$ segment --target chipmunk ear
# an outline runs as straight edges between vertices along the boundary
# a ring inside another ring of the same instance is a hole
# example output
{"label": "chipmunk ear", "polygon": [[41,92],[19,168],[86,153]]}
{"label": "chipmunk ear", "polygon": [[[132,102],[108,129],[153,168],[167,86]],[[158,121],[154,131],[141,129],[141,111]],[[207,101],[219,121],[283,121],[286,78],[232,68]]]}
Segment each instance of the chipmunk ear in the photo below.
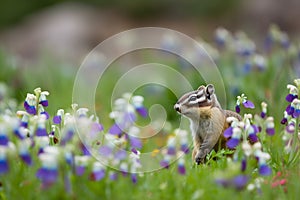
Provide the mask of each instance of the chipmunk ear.
{"label": "chipmunk ear", "polygon": [[200,85],[202,86],[199,86],[197,90],[205,90],[205,86],[204,85]]}
{"label": "chipmunk ear", "polygon": [[215,90],[213,85],[211,84],[209,84],[207,85],[205,90],[207,95],[210,96],[213,94],[214,94]]}

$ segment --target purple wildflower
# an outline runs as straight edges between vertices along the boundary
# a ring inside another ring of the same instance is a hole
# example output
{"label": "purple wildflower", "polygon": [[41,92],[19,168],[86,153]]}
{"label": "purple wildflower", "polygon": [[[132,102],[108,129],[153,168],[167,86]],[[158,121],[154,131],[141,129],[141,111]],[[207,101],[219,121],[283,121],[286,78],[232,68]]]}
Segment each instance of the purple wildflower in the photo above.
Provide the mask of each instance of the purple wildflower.
{"label": "purple wildflower", "polygon": [[93,169],[91,174],[90,175],[90,179],[94,181],[98,181],[104,178],[105,176],[105,171],[101,163],[97,162],[96,161],[93,165]]}
{"label": "purple wildflower", "polygon": [[240,139],[236,138],[231,138],[231,139],[227,141],[226,146],[230,149],[235,149],[238,145],[240,141]]}
{"label": "purple wildflower", "polygon": [[132,173],[131,175],[131,179],[134,184],[138,183],[137,182],[137,174],[136,173]]}
{"label": "purple wildflower", "polygon": [[252,104],[254,103],[248,100],[247,100],[243,102],[244,107],[247,108],[251,108],[251,109],[255,108],[254,104]]}
{"label": "purple wildflower", "polygon": [[139,113],[142,117],[146,118],[148,116],[148,112],[146,108],[144,107],[138,107],[140,108],[136,108],[137,113]]}
{"label": "purple wildflower", "polygon": [[60,116],[57,115],[53,117],[53,123],[56,124],[60,124],[62,120],[61,116]]}
{"label": "purple wildflower", "polygon": [[27,101],[24,102],[24,107],[28,114],[34,115],[38,114],[37,113],[36,109],[34,105],[29,105]]}
{"label": "purple wildflower", "polygon": [[178,164],[178,173],[182,175],[185,175],[186,174],[186,170],[184,164],[184,159],[180,158],[182,159],[179,159]]}
{"label": "purple wildflower", "polygon": [[160,166],[166,169],[170,168],[169,167],[169,161],[168,161],[165,159],[160,162]]}
{"label": "purple wildflower", "polygon": [[234,185],[235,189],[240,190],[244,188],[245,188],[245,187],[247,184],[249,179],[248,176],[244,175],[239,175],[235,177],[234,177],[232,181],[233,187]]}
{"label": "purple wildflower", "polygon": [[113,125],[109,130],[108,132],[113,135],[120,135],[122,133],[122,129],[120,128],[118,124],[113,124]]}
{"label": "purple wildflower", "polygon": [[298,95],[294,94],[288,94],[286,97],[286,101],[291,103],[294,99],[298,98]]}
{"label": "purple wildflower", "polygon": [[48,134],[45,128],[41,127],[39,127],[37,128],[35,134],[36,132],[36,136],[40,137],[44,136],[48,136]]}
{"label": "purple wildflower", "polygon": [[136,137],[130,136],[129,137],[130,144],[132,148],[138,148],[138,149],[142,148],[142,143],[140,139]]}
{"label": "purple wildflower", "polygon": [[232,136],[233,132],[233,127],[230,126],[230,127],[225,130],[223,135],[224,135],[225,138],[228,138]]}
{"label": "purple wildflower", "polygon": [[259,166],[259,174],[263,176],[267,176],[271,174],[272,172],[271,168],[267,165],[265,164],[263,164]]}
{"label": "purple wildflower", "polygon": [[240,106],[238,105],[236,105],[235,110],[237,113],[240,113]]}

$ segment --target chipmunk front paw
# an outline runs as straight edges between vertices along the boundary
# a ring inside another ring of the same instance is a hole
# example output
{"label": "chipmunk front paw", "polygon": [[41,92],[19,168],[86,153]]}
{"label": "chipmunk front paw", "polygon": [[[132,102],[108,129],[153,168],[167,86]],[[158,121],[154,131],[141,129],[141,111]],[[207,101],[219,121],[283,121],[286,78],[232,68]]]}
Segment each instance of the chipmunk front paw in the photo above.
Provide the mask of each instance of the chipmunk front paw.
{"label": "chipmunk front paw", "polygon": [[199,165],[199,164],[203,164],[205,162],[205,158],[206,156],[209,152],[209,150],[207,149],[205,150],[201,150],[196,154],[195,158],[195,162]]}

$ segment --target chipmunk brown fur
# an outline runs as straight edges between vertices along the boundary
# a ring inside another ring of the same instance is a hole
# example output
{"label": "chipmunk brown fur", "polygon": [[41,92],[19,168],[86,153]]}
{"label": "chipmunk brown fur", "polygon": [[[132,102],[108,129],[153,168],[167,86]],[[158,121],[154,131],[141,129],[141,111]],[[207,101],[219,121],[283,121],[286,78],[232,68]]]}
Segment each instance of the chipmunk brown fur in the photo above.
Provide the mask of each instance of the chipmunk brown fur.
{"label": "chipmunk brown fur", "polygon": [[214,149],[217,151],[220,147],[225,147],[226,140],[223,136],[223,133],[230,125],[226,120],[227,117],[235,117],[241,121],[241,116],[233,111],[227,110],[223,110],[220,105],[215,94],[215,90],[213,84],[208,84],[206,87],[202,85],[195,91],[189,92],[183,95],[174,106],[174,109],[182,115],[186,117],[190,120],[190,126],[193,138],[194,148],[192,154],[192,159],[198,164],[203,163],[206,156],[209,153]]}

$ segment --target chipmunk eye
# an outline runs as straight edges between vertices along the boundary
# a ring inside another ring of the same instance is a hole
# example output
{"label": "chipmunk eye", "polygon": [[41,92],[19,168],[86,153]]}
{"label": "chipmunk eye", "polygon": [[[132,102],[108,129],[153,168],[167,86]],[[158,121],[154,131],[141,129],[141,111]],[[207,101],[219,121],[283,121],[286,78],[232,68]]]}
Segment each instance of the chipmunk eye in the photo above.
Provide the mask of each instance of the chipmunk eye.
{"label": "chipmunk eye", "polygon": [[189,101],[196,101],[197,99],[197,97],[195,96],[191,96],[189,99]]}

